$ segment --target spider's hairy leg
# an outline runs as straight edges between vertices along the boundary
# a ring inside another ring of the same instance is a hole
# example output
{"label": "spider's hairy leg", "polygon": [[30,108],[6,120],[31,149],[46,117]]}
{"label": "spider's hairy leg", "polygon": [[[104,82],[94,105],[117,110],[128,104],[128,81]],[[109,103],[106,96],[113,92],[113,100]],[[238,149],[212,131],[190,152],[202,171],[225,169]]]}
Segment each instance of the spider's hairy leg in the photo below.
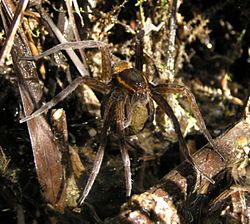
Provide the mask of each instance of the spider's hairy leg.
{"label": "spider's hairy leg", "polygon": [[190,90],[187,87],[176,84],[170,83],[168,84],[161,84],[157,86],[153,87],[155,91],[159,93],[164,95],[170,93],[182,93],[187,99],[191,107],[192,108],[190,108],[194,116],[197,120],[197,125],[198,123],[199,128],[204,135],[207,139],[210,144],[216,153],[224,160],[225,160],[224,156],[218,151],[217,146],[214,140],[211,136],[207,128],[203,118],[200,111],[198,107],[194,96]]}
{"label": "spider's hairy leg", "polygon": [[215,183],[208,175],[203,172],[193,159],[190,153],[186,143],[183,137],[180,127],[180,125],[172,109],[168,103],[162,95],[152,89],[152,97],[156,103],[160,106],[167,115],[168,116],[169,116],[173,123],[175,131],[177,135],[182,153],[187,160],[188,161],[211,183]]}
{"label": "spider's hairy leg", "polygon": [[[123,96],[125,97],[121,97],[117,103],[115,110],[116,116],[116,131],[117,133],[120,137],[120,149],[123,162],[124,166],[125,177],[126,189],[126,196],[129,197],[130,197],[132,188],[131,171],[130,164],[130,160],[127,148],[126,149],[125,134],[125,130],[126,126],[125,121],[125,106],[126,108],[126,109],[131,110],[130,106],[128,109],[126,106],[126,101],[130,100],[129,99],[128,95]],[[127,111],[128,114],[132,113],[130,112],[132,111]]]}
{"label": "spider's hairy leg", "polygon": [[106,105],[103,117],[103,126],[102,130],[100,134],[100,141],[99,146],[94,163],[92,170],[89,177],[86,185],[78,202],[79,205],[83,204],[91,189],[98,174],[100,170],[101,165],[103,160],[105,148],[106,148],[107,142],[108,131],[110,127],[111,117],[111,107],[113,106],[113,102],[110,101],[112,100],[109,100]]}
{"label": "spider's hairy leg", "polygon": [[130,197],[131,195],[132,186],[131,171],[130,159],[129,156],[128,151],[126,147],[125,140],[122,140],[121,143],[120,149],[122,158],[124,165],[125,178],[126,188],[126,197]]}
{"label": "spider's hairy leg", "polygon": [[107,46],[103,47],[100,48],[100,49],[102,56],[102,75],[101,79],[106,82],[110,81],[112,76],[111,59],[110,51],[109,50]]}
{"label": "spider's hairy leg", "polygon": [[142,71],[143,67],[143,54],[144,42],[144,38],[145,32],[144,30],[140,30],[137,34],[135,38],[136,42],[135,57],[136,58],[135,61],[135,68],[140,71]]}
{"label": "spider's hairy leg", "polygon": [[86,185],[82,194],[79,200],[79,205],[83,204],[90,191],[97,176],[99,172],[103,159],[104,153],[106,146],[106,139],[101,143],[100,144],[99,149],[98,149],[92,170]]}
{"label": "spider's hairy leg", "polygon": [[18,59],[23,60],[32,60],[36,61],[44,57],[58,52],[62,50],[73,49],[89,49],[106,47],[106,44],[100,41],[88,40],[82,40],[84,41],[67,42],[59,44],[43,52],[38,55],[34,56],[23,56]]}
{"label": "spider's hairy leg", "polygon": [[102,93],[105,94],[108,92],[108,88],[107,85],[95,79],[88,77],[79,77],[74,80],[64,89],[59,93],[52,99],[48,102],[35,111],[31,114],[20,120],[20,123],[26,122],[42,114],[56,105],[70,94],[82,83],[83,83],[89,86],[90,88]]}
{"label": "spider's hairy leg", "polygon": [[132,119],[132,115],[131,111],[132,109],[131,100],[128,96],[125,100],[125,110],[126,116],[124,124],[123,123],[124,128],[128,128],[126,127],[130,126]]}
{"label": "spider's hairy leg", "polygon": [[147,105],[148,113],[149,116],[148,121],[150,123],[152,123],[154,119],[155,109],[153,100],[150,98],[149,97],[149,101]]}

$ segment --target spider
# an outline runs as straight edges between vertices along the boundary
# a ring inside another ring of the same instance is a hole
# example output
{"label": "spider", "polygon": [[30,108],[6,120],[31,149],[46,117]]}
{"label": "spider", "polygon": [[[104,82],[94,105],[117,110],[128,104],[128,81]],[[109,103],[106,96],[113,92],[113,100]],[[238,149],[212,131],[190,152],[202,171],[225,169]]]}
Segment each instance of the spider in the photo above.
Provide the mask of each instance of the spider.
{"label": "spider", "polygon": [[[179,123],[173,111],[164,96],[165,94],[181,93],[186,96],[191,106],[191,109],[198,122],[198,126],[213,148],[217,151],[215,143],[207,129],[194,97],[190,90],[186,87],[181,85],[169,83],[161,84],[156,85],[148,80],[146,76],[142,71],[142,64],[137,56],[136,64],[134,68],[127,63],[123,61],[116,64],[112,70],[111,65],[110,54],[107,47],[104,43],[96,41],[83,41],[79,42],[75,42],[59,45],[45,52],[38,56],[32,57],[24,57],[21,59],[30,60],[37,60],[44,56],[52,53],[56,50],[64,49],[68,47],[81,48],[79,47],[90,48],[99,48],[102,53],[103,78],[104,77],[110,80],[106,84],[104,81],[90,77],[78,77],[67,87],[50,101],[34,112],[30,115],[21,120],[21,122],[27,121],[41,114],[55,105],[73,91],[80,83],[84,83],[94,90],[98,91],[104,95],[101,105],[102,127],[100,134],[99,145],[93,167],[79,201],[79,205],[83,204],[90,191],[99,172],[103,159],[108,137],[111,133],[117,134],[121,154],[124,165],[126,189],[126,195],[128,198],[131,194],[132,184],[131,178],[130,161],[128,151],[126,147],[125,137],[130,133],[136,134],[142,130],[147,122],[152,120],[154,113],[154,105],[153,101],[171,118],[177,135],[182,152],[188,161],[204,176],[211,182],[214,181],[200,170],[198,165],[193,161],[181,132]],[[142,111],[136,114],[135,111]]]}

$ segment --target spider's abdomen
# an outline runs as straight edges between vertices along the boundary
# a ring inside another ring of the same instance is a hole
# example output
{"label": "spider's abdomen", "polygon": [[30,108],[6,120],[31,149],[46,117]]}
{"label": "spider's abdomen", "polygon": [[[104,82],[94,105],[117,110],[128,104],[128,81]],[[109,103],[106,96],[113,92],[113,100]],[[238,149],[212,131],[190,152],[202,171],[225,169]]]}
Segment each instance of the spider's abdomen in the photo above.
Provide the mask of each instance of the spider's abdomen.
{"label": "spider's abdomen", "polygon": [[114,75],[114,78],[117,84],[133,93],[142,93],[148,90],[148,83],[146,78],[141,72],[136,69],[132,68],[128,69],[126,69],[123,71],[119,73]]}
{"label": "spider's abdomen", "polygon": [[140,104],[136,104],[132,106],[131,113],[131,117],[132,117],[130,125],[130,130],[133,134],[137,134],[138,133],[144,128],[145,124],[148,119],[149,115],[148,110],[146,106],[147,105]]}

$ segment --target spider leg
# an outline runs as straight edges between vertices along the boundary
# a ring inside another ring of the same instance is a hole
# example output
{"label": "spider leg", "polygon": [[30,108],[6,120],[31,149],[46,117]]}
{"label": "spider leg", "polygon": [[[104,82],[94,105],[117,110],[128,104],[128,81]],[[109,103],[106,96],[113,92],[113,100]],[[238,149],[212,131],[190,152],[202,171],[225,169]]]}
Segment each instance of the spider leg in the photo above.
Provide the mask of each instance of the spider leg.
{"label": "spider leg", "polygon": [[59,44],[43,52],[38,55],[34,56],[23,56],[18,59],[23,60],[32,60],[36,61],[44,57],[58,52],[62,50],[73,49],[86,49],[99,48],[106,47],[106,44],[100,41],[88,40],[82,40],[84,41],[67,42]]}
{"label": "spider leg", "polygon": [[83,191],[78,203],[79,205],[83,204],[90,191],[99,172],[102,163],[105,150],[107,142],[108,131],[110,127],[111,117],[111,108],[113,105],[113,101],[112,103],[111,100],[107,102],[104,113],[103,118],[103,127],[100,136],[101,136],[100,140],[100,144],[98,149],[94,163],[94,165],[91,172],[86,185]]}
{"label": "spider leg", "polygon": [[143,54],[144,42],[144,38],[145,32],[144,30],[140,30],[139,33],[137,33],[135,38],[136,42],[135,59],[136,57],[135,62],[135,68],[140,71],[142,71],[143,67]]}
{"label": "spider leg", "polygon": [[124,124],[124,128],[128,128],[126,127],[130,126],[132,119],[131,108],[132,110],[131,101],[129,97],[127,97],[127,99],[125,101],[125,108],[126,118]]}
{"label": "spider leg", "polygon": [[[124,99],[123,97],[117,102],[116,109],[116,131],[118,135],[119,137],[120,135],[120,150],[124,166],[125,177],[126,189],[126,196],[129,197],[130,197],[132,188],[131,171],[130,164],[130,160],[127,148],[126,149],[125,134],[125,130],[126,126],[125,121],[125,108],[129,109],[128,110],[132,109],[125,106],[125,105],[129,97],[128,96],[124,96]],[[128,115],[129,113],[130,115],[131,111],[127,111]]]}
{"label": "spider leg", "polygon": [[102,75],[101,79],[106,82],[110,81],[112,77],[111,61],[111,57],[110,52],[107,46],[106,47],[102,47],[100,48],[102,56]]}
{"label": "spider leg", "polygon": [[99,149],[98,149],[92,170],[87,182],[86,187],[85,185],[84,191],[83,191],[78,203],[79,203],[79,205],[83,204],[90,191],[97,176],[99,172],[103,159],[105,149],[106,145],[106,142],[101,143],[103,144],[100,143]]}
{"label": "spider leg", "polygon": [[188,101],[191,106],[191,110],[194,116],[197,120],[197,125],[198,123],[199,128],[204,135],[207,139],[210,144],[216,153],[224,160],[225,160],[224,156],[218,151],[217,146],[214,140],[211,136],[207,128],[206,127],[204,120],[197,105],[194,95],[191,92],[187,87],[176,84],[170,83],[168,84],[161,84],[157,86],[153,87],[155,91],[161,94],[172,93],[181,93],[185,96],[187,97]]}
{"label": "spider leg", "polygon": [[35,111],[31,114],[20,120],[20,123],[26,122],[42,114],[56,105],[70,94],[82,83],[84,83],[90,87],[90,88],[95,90],[104,94],[108,92],[108,88],[107,85],[95,79],[87,77],[79,77],[74,80],[64,89],[52,99],[48,102]]}
{"label": "spider leg", "polygon": [[121,154],[124,165],[125,178],[126,188],[126,197],[130,197],[131,195],[132,186],[131,169],[130,160],[127,148],[125,146],[125,139],[121,141],[121,145],[120,148]]}
{"label": "spider leg", "polygon": [[146,122],[152,123],[154,119],[155,109],[154,104],[152,99],[150,98],[148,103],[147,106],[149,117],[148,121]]}
{"label": "spider leg", "polygon": [[189,150],[183,137],[180,127],[180,125],[172,109],[168,103],[162,95],[152,90],[152,97],[157,104],[163,109],[165,113],[169,116],[173,123],[175,131],[177,135],[182,153],[185,157],[203,176],[212,183],[215,183],[208,175],[203,172],[193,159],[189,152]]}

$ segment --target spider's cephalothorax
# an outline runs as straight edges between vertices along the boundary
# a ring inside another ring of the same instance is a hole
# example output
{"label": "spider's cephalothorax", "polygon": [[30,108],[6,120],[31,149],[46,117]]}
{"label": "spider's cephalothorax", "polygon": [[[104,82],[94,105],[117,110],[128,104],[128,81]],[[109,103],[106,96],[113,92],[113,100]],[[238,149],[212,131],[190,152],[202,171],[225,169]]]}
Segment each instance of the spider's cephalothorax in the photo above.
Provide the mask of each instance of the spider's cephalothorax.
{"label": "spider's cephalothorax", "polygon": [[112,81],[113,81],[115,86],[119,85],[120,86],[125,89],[135,94],[143,94],[147,92],[148,92],[148,82],[146,78],[143,73],[134,68],[130,68],[122,71],[117,74],[114,74],[113,77]]}

